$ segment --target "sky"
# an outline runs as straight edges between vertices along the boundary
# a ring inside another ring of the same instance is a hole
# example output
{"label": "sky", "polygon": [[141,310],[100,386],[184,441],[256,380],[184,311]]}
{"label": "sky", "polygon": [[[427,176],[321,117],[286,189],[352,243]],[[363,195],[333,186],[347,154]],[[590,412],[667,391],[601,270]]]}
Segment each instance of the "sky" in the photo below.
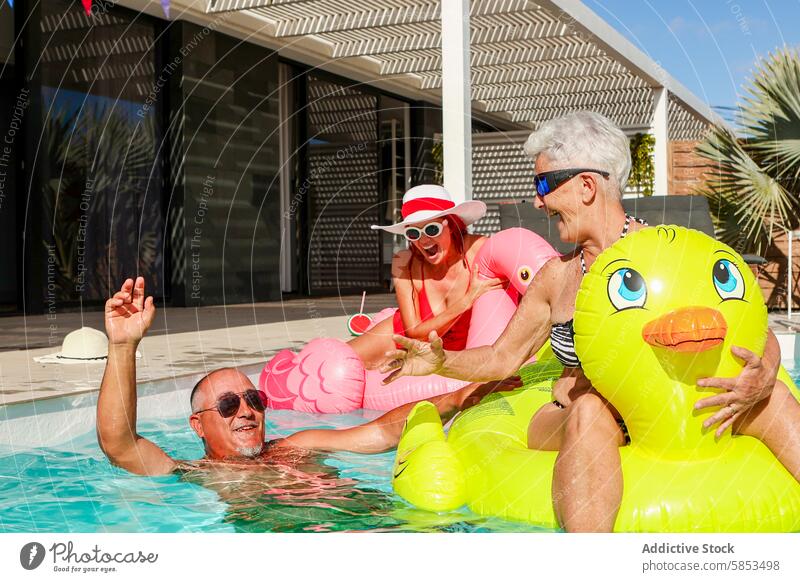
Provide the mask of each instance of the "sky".
{"label": "sky", "polygon": [[783,44],[800,48],[800,0],[583,0],[586,5],[626,37],[676,79],[727,119],[731,119],[731,112],[720,108],[735,108],[757,60]]}

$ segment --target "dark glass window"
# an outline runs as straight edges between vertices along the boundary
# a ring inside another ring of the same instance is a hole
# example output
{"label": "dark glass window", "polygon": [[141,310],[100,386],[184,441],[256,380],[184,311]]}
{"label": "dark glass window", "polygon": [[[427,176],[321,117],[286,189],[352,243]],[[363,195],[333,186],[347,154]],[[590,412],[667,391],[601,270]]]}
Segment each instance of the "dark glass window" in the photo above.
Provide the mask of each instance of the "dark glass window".
{"label": "dark glass window", "polygon": [[159,114],[160,89],[156,84],[155,21],[104,2],[95,2],[92,16],[86,16],[79,1],[51,0],[41,3],[41,86],[43,129],[34,171],[39,173],[43,194],[43,240],[46,272],[45,287],[49,292],[46,302],[103,301],[127,276],[145,275],[149,293],[162,297],[165,291],[163,265],[164,210],[162,200],[162,169],[159,160],[161,141]]}
{"label": "dark glass window", "polygon": [[18,300],[17,265],[18,241],[16,213],[16,166],[22,121],[29,102],[24,92],[20,93],[16,88],[15,83],[13,40],[14,39],[13,12],[6,2],[0,3],[0,313],[16,310]]}

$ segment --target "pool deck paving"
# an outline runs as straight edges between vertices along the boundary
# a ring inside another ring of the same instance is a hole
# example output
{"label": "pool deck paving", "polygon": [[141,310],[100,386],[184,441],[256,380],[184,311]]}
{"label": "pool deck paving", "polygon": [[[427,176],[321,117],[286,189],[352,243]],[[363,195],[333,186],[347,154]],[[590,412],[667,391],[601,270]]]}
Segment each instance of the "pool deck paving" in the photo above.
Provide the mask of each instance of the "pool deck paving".
{"label": "pool deck paving", "polygon": [[[141,357],[137,362],[137,380],[142,383],[194,375],[224,366],[247,367],[250,374],[278,351],[287,348],[299,351],[305,343],[317,337],[350,338],[345,324],[348,317],[358,311],[361,296],[293,299],[281,302],[198,308],[158,308],[156,321],[140,346]],[[0,405],[24,402],[94,391],[99,388],[104,368],[104,361],[74,364],[38,363],[33,358],[58,352],[63,335],[83,325],[103,330],[103,318],[100,310],[58,314],[55,331],[51,326],[53,322],[42,315],[25,318],[21,316],[0,318]],[[770,313],[770,326],[778,336],[783,351],[796,350],[795,334],[800,333],[800,315],[788,320],[786,313]],[[370,314],[395,304],[392,294],[377,294],[367,297],[365,312]],[[783,357],[791,360],[796,355],[790,352]]]}
{"label": "pool deck paving", "polygon": [[[295,299],[283,302],[200,308],[158,308],[156,319],[140,346],[141,357],[137,361],[137,381],[141,383],[187,376],[225,366],[252,367],[262,364],[278,351],[287,348],[299,351],[305,343],[317,337],[350,338],[346,325],[349,316],[359,311],[360,296]],[[99,311],[58,314],[56,333],[52,335],[51,321],[42,315],[24,318],[20,316],[0,318],[0,405],[89,392],[99,389],[105,361],[78,364],[38,363],[33,358],[58,352],[64,335],[83,325],[103,330],[103,314]],[[367,297],[364,311],[371,314],[394,304],[393,294],[376,294]]]}

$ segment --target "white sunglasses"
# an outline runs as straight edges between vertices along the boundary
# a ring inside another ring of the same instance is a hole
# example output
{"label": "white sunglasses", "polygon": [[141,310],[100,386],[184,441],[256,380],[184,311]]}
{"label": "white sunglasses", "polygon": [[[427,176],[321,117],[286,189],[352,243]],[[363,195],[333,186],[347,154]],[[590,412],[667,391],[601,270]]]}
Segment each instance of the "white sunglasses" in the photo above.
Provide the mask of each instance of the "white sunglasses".
{"label": "white sunglasses", "polygon": [[443,230],[443,224],[439,222],[431,222],[420,228],[412,226],[407,227],[404,232],[405,237],[409,242],[414,242],[420,239],[423,234],[431,238],[439,237]]}

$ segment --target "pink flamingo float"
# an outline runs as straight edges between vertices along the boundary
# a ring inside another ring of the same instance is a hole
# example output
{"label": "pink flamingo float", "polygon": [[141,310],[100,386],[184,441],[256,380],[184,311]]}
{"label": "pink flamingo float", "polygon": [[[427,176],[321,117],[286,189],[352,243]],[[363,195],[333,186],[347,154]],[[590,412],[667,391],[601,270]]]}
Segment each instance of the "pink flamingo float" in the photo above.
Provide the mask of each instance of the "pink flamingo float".
{"label": "pink flamingo float", "polygon": [[[260,376],[259,387],[267,393],[271,408],[318,413],[343,413],[358,409],[388,410],[406,403],[454,391],[467,383],[435,375],[423,377],[403,377],[386,386],[381,383],[386,375],[374,370],[367,370],[359,356],[346,342],[331,338],[319,338],[309,342],[298,354],[286,349],[279,352],[266,364]],[[507,289],[488,292],[479,297],[473,305],[467,344],[467,349],[492,344],[504,330],[526,289],[543,265],[550,259],[559,255],[542,237],[526,229],[513,228],[496,233],[488,239],[477,254],[476,267],[484,279],[499,278],[509,282]],[[395,314],[395,307],[377,313],[370,327]]]}

